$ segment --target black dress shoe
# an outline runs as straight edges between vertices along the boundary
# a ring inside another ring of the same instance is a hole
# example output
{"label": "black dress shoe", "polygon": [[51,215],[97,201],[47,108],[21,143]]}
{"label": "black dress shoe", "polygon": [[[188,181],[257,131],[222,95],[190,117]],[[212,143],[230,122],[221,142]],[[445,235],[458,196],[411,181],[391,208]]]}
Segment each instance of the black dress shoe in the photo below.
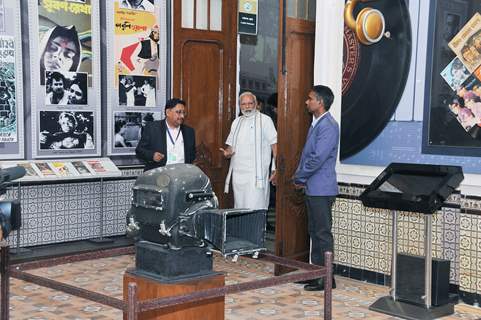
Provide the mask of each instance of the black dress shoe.
{"label": "black dress shoe", "polygon": [[306,280],[303,280],[294,282],[294,283],[299,284],[309,284],[317,280],[318,279],[310,279]]}
{"label": "black dress shoe", "polygon": [[[304,288],[305,291],[323,291],[324,289],[324,280],[325,279],[321,278],[313,282],[305,285]],[[333,277],[332,284],[332,289],[335,289],[336,287],[336,283],[334,278]]]}

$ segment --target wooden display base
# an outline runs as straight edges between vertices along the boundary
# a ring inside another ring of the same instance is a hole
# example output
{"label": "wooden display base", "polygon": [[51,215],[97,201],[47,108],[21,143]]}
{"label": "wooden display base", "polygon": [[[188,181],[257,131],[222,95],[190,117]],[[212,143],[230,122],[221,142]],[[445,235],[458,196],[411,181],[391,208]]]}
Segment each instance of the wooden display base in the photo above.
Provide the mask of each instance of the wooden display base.
{"label": "wooden display base", "polygon": [[[142,301],[156,298],[171,297],[211,288],[223,287],[225,283],[225,276],[222,274],[217,274],[196,279],[176,282],[177,283],[163,283],[144,276],[133,274],[128,269],[124,275],[123,284],[123,293],[124,301],[127,301],[128,291],[128,283],[135,282],[138,288],[138,299]],[[223,320],[225,310],[224,301],[224,297],[217,298],[188,303],[171,307],[140,313],[138,319],[141,320],[195,320],[202,319]],[[127,319],[124,311],[124,320]]]}

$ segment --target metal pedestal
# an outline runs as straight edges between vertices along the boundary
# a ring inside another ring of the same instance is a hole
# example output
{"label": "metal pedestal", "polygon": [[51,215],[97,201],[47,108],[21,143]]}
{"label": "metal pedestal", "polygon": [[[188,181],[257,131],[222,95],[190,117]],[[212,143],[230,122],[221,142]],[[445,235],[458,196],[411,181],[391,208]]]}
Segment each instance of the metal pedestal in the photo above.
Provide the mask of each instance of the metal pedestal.
{"label": "metal pedestal", "polygon": [[392,215],[393,219],[392,224],[392,253],[391,276],[391,295],[380,298],[369,307],[369,309],[375,311],[407,319],[418,320],[430,320],[449,315],[454,313],[454,303],[449,303],[439,306],[432,306],[432,218],[431,214],[424,214],[425,224],[424,250],[425,262],[425,293],[424,298],[425,302],[424,306],[406,302],[398,301],[396,295],[396,279],[397,257],[397,211],[393,210]]}
{"label": "metal pedestal", "polygon": [[386,296],[379,299],[369,307],[370,310],[379,312],[409,320],[431,320],[440,318],[454,313],[454,305],[452,302],[438,307],[432,306],[428,308],[424,306],[394,300],[391,296]]}

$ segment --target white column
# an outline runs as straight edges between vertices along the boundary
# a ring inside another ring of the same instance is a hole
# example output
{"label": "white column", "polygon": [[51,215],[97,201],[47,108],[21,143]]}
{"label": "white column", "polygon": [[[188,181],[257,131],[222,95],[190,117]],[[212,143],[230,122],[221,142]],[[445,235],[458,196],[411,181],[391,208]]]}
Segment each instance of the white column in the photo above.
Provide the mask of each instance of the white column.
{"label": "white column", "polygon": [[335,97],[334,102],[331,108],[331,113],[340,124],[341,108],[342,72],[343,54],[343,33],[344,21],[343,16],[344,4],[344,0],[317,0],[316,11],[316,26],[314,64],[314,85],[322,84],[330,87],[333,92]]}

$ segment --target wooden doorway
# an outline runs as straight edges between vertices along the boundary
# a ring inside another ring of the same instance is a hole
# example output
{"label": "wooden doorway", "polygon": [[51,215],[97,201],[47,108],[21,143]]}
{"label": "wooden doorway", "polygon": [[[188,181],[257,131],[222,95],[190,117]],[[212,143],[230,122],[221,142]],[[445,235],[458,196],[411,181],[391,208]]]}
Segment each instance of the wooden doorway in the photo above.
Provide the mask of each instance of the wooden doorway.
{"label": "wooden doorway", "polygon": [[207,0],[202,1],[198,0],[173,0],[173,15],[173,96],[182,98],[186,101],[188,115],[185,122],[196,130],[197,163],[210,178],[220,202],[221,207],[228,207],[228,201],[223,192],[224,182],[228,167],[228,163],[217,149],[223,145],[230,129],[231,124],[235,117],[236,101],[237,1]]}
{"label": "wooden doorway", "polygon": [[[304,1],[286,0],[281,0],[282,4],[280,9],[278,97],[278,178],[276,212],[276,255],[300,260],[309,261],[309,238],[307,232],[307,216],[304,203],[304,196],[293,188],[292,179],[298,164],[309,126],[312,118],[305,109],[305,102],[307,95],[313,84],[314,51],[315,31],[315,0]],[[285,271],[276,267],[276,274]]]}
{"label": "wooden doorway", "polygon": [[[235,115],[236,92],[237,12],[237,1],[210,0],[206,1],[188,0],[174,0],[173,57],[173,94],[186,100],[188,112],[187,123],[192,125],[196,130],[196,134],[199,165],[211,179],[216,193],[223,207],[228,207],[228,200],[223,193],[223,186],[228,163],[218,151],[219,146],[223,145]],[[309,247],[307,229],[307,220],[303,195],[294,191],[291,179],[297,166],[306,137],[311,117],[306,111],[304,103],[308,92],[313,84],[315,25],[315,0],[280,0],[280,5],[278,54],[279,52],[278,67],[278,181],[276,207],[276,255],[307,261]],[[220,29],[212,30],[212,21],[216,16],[212,12],[213,5],[222,4]],[[206,18],[200,21],[197,13],[199,5],[207,3]],[[181,8],[184,3],[192,4],[190,8]]]}

